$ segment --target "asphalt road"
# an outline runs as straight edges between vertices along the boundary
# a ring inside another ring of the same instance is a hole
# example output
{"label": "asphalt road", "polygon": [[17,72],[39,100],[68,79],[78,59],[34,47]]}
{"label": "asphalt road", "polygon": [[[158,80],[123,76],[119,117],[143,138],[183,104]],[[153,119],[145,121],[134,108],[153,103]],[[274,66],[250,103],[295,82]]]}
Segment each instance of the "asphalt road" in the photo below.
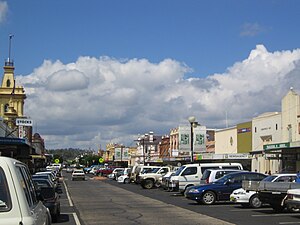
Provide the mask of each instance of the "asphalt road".
{"label": "asphalt road", "polygon": [[135,184],[120,184],[115,181],[111,180],[96,179],[88,175],[86,181],[71,181],[70,175],[64,172],[63,182],[63,186],[67,188],[61,196],[61,218],[58,224],[67,225],[85,225],[116,224],[120,225],[139,224],[165,224],[182,225],[199,224],[203,225],[208,224],[214,225],[223,224],[255,225],[292,224],[300,224],[300,213],[274,213],[272,209],[267,207],[259,209],[246,209],[234,204],[228,203],[220,203],[212,206],[200,205],[179,195],[158,189],[146,190]]}

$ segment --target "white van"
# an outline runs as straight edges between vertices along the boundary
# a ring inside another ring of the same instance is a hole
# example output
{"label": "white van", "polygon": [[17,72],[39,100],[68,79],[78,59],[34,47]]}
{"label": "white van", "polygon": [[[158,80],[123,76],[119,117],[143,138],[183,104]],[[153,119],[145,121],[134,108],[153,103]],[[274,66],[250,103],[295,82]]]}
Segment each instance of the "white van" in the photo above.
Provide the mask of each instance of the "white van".
{"label": "white van", "polygon": [[170,181],[171,189],[174,191],[178,191],[183,193],[186,189],[187,187],[196,185],[200,185],[200,180],[202,176],[202,175],[206,169],[230,169],[243,170],[243,166],[239,163],[198,163],[196,164],[187,164],[182,166],[176,171],[175,175],[171,176]]}

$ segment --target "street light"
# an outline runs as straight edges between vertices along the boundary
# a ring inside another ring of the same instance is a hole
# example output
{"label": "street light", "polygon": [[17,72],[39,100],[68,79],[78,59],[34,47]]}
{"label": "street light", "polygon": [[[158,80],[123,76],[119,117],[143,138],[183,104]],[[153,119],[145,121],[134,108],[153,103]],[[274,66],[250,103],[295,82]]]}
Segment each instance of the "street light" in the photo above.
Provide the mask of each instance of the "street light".
{"label": "street light", "polygon": [[194,159],[194,150],[193,135],[193,128],[196,127],[197,127],[198,123],[197,121],[196,123],[196,118],[194,116],[190,116],[188,119],[189,123],[190,121],[191,129],[191,161],[192,163],[194,161],[193,157]]}

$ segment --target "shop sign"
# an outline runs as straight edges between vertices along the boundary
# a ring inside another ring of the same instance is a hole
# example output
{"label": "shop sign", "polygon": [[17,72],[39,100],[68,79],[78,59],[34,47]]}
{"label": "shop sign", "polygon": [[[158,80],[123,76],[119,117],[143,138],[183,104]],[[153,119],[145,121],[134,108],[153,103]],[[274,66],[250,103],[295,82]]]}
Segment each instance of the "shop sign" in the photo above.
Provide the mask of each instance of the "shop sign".
{"label": "shop sign", "polygon": [[263,148],[264,150],[275,149],[288,148],[290,147],[290,143],[288,142],[284,143],[282,143],[272,144],[264,145]]}

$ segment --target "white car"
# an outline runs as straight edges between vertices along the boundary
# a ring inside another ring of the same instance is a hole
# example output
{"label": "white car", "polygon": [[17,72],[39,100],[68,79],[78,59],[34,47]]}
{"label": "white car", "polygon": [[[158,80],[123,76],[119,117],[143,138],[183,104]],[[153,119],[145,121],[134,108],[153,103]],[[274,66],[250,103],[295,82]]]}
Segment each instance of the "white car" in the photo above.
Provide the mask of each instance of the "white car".
{"label": "white car", "polygon": [[130,178],[128,174],[123,174],[125,175],[122,175],[117,178],[117,182],[120,183],[129,184],[130,182]]}
{"label": "white car", "polygon": [[79,169],[75,169],[74,171],[73,169],[72,178],[71,177],[72,181],[75,180],[85,180],[85,175],[84,171]]}
{"label": "white car", "polygon": [[[234,190],[230,196],[230,201],[241,204],[243,207],[247,207],[258,208],[262,206],[262,202],[259,200],[258,195],[255,191],[247,191],[243,188],[239,188],[239,189]],[[263,181],[276,182],[294,182],[296,178],[296,174],[273,174],[263,179]]]}

